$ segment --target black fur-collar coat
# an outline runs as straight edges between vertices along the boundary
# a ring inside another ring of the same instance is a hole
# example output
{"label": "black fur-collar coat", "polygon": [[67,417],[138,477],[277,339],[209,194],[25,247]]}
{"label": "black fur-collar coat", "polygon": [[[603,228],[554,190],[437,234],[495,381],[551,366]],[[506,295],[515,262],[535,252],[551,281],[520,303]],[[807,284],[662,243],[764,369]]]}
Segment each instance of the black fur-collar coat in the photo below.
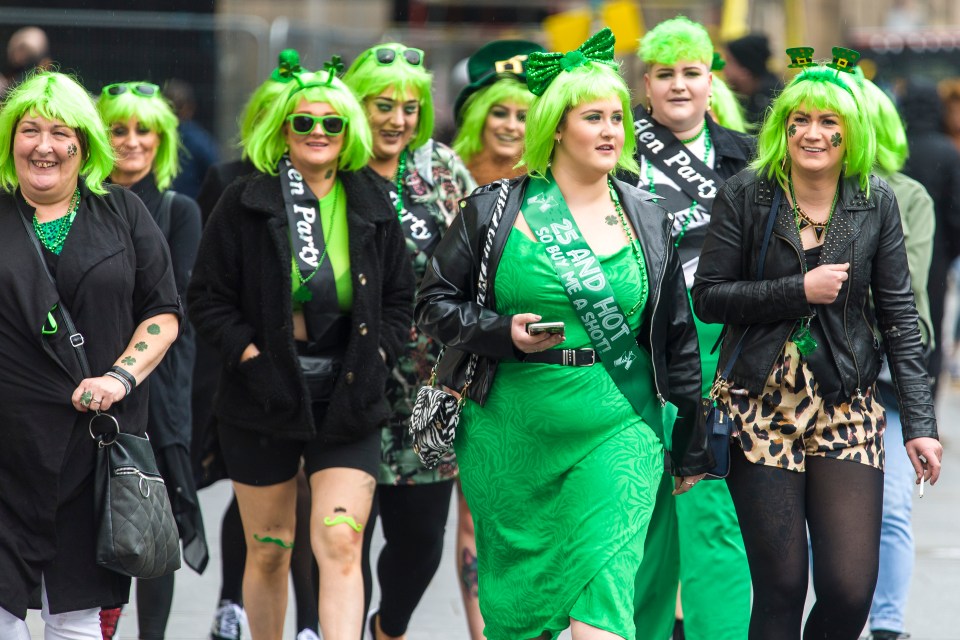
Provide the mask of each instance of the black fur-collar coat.
{"label": "black fur-collar coat", "polygon": [[[330,405],[317,433],[303,376],[298,363],[292,325],[291,254],[289,231],[279,178],[258,173],[235,182],[223,193],[204,230],[196,265],[188,290],[189,314],[199,334],[219,350],[222,366],[219,388],[214,403],[214,419],[238,427],[284,439],[311,441],[316,436],[329,443],[355,442],[382,424],[390,413],[383,391],[387,375],[410,332],[414,279],[400,225],[385,190],[386,183],[369,169],[338,174],[347,195],[350,268],[354,293],[350,335]],[[241,363],[240,356],[250,342],[259,348],[261,355]]]}

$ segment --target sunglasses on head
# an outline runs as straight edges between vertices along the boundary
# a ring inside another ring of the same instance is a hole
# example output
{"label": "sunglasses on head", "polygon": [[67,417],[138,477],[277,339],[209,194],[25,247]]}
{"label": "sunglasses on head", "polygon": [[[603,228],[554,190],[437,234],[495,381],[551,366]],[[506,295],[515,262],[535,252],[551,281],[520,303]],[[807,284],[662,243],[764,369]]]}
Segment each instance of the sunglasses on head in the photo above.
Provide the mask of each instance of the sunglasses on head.
{"label": "sunglasses on head", "polygon": [[150,83],[125,82],[112,84],[103,87],[101,94],[108,97],[116,97],[130,91],[136,95],[143,97],[152,97],[160,92],[160,86]]}
{"label": "sunglasses on head", "polygon": [[337,115],[316,116],[308,114],[290,114],[286,119],[295,133],[303,135],[307,135],[313,132],[317,124],[319,123],[324,133],[330,136],[337,136],[342,134],[348,121],[348,117]]}
{"label": "sunglasses on head", "polygon": [[376,60],[379,64],[384,66],[393,64],[398,59],[398,53],[410,66],[422,66],[423,62],[424,54],[423,50],[415,48],[405,48],[398,52],[396,49],[389,47],[379,47],[374,49],[374,53]]}

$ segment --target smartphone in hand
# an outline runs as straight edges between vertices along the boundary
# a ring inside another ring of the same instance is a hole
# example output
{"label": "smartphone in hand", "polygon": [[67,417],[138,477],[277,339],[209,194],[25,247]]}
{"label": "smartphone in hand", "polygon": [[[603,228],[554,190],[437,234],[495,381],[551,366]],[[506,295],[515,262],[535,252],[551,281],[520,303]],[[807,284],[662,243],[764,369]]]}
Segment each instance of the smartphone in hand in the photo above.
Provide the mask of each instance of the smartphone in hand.
{"label": "smartphone in hand", "polygon": [[564,322],[535,322],[526,324],[526,330],[529,335],[538,335],[543,333],[558,334],[564,334],[565,326]]}

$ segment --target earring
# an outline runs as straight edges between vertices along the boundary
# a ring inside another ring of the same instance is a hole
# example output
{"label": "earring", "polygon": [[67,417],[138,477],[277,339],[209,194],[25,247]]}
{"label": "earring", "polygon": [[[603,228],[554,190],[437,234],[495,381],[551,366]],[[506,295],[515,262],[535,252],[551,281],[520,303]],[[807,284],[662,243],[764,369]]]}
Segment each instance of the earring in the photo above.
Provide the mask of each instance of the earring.
{"label": "earring", "polygon": [[712,109],[712,105],[713,97],[711,93],[708,97],[707,105],[706,109],[708,112],[713,110]]}
{"label": "earring", "polygon": [[653,109],[652,104],[649,98],[647,98],[645,108],[649,115],[653,115]]}
{"label": "earring", "polygon": [[558,135],[555,139],[555,143],[558,144],[560,144],[561,140],[561,136]]}
{"label": "earring", "polygon": [[786,154],[782,160],[781,167],[782,171],[786,172],[786,168],[789,157],[789,154]]}

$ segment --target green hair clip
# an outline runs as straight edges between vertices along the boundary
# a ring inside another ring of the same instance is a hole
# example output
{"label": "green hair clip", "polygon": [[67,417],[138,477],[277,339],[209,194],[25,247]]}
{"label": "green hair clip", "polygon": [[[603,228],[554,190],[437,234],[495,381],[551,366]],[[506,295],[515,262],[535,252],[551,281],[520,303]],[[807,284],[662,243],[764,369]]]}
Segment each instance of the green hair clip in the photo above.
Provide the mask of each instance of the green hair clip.
{"label": "green hair clip", "polygon": [[791,64],[788,65],[788,68],[803,68],[817,65],[813,58],[814,48],[810,47],[796,47],[786,49],[786,53],[791,59]]}
{"label": "green hair clip", "polygon": [[833,61],[825,65],[836,70],[852,73],[862,55],[854,50],[841,47],[832,47]]}
{"label": "green hair clip", "polygon": [[715,51],[713,54],[712,62],[710,67],[711,71],[721,71],[726,67],[726,62],[720,53]]}
{"label": "green hair clip", "polygon": [[585,65],[589,62],[595,62],[615,68],[614,55],[615,38],[612,31],[607,27],[592,36],[578,48],[565,54],[554,52],[545,53],[535,52],[529,54],[526,70],[528,87],[531,93],[541,97],[552,81],[563,71],[569,71]]}
{"label": "green hair clip", "polygon": [[271,73],[271,79],[276,82],[284,83],[288,83],[298,74],[306,72],[300,65],[300,57],[298,51],[294,49],[286,49],[281,51],[278,57],[278,67]]}

